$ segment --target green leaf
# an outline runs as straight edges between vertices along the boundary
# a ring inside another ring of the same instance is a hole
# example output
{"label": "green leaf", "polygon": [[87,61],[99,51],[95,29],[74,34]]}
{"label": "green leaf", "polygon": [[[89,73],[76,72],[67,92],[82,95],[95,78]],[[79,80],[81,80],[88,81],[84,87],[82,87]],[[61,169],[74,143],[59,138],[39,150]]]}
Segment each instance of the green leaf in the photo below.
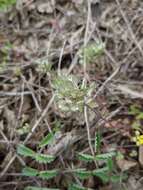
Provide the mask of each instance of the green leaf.
{"label": "green leaf", "polygon": [[29,127],[31,126],[25,125],[24,126],[16,130],[19,135],[23,135],[28,133],[29,131],[30,133],[30,128]]}
{"label": "green leaf", "polygon": [[16,0],[0,0],[0,10],[4,10],[13,5],[16,3]]}
{"label": "green leaf", "polygon": [[23,189],[26,190],[58,190],[60,189],[52,188],[45,188],[39,187],[29,186]]}
{"label": "green leaf", "polygon": [[39,171],[33,168],[27,167],[26,167],[22,170],[22,174],[26,176],[30,176],[28,177],[33,176],[37,176],[39,172]]}
{"label": "green leaf", "polygon": [[113,161],[110,157],[107,161],[107,165],[110,171],[112,171],[114,167]]}
{"label": "green leaf", "polygon": [[96,169],[92,171],[92,174],[96,176],[97,174],[101,173],[105,173],[109,171],[109,168],[108,167],[104,167],[102,168]]}
{"label": "green leaf", "polygon": [[103,183],[107,183],[110,179],[108,174],[109,170],[109,168],[107,167],[103,167],[105,168],[97,169],[92,171],[93,176],[99,177],[103,182]]}
{"label": "green leaf", "polygon": [[83,111],[84,103],[84,97],[86,96],[87,103],[89,99],[91,99],[90,94],[91,96],[91,89],[88,85],[86,88],[81,88],[81,85],[79,85],[79,80],[73,75],[68,75],[62,74],[59,76],[55,77],[55,78],[52,82],[52,86],[54,91],[55,97],[55,103],[56,103],[58,108],[63,112],[79,112]]}
{"label": "green leaf", "polygon": [[56,158],[54,156],[50,155],[41,154],[37,153],[35,156],[35,160],[40,163],[46,163],[44,164],[48,163],[50,163]]}
{"label": "green leaf", "polygon": [[140,112],[138,116],[137,115],[136,119],[143,119],[143,112]]}
{"label": "green leaf", "polygon": [[24,156],[35,157],[35,155],[36,153],[31,149],[22,144],[20,144],[17,149],[17,153]]}
{"label": "green leaf", "polygon": [[105,48],[105,44],[103,42],[99,41],[95,43],[91,43],[86,46],[87,47],[82,47],[80,50],[78,54],[79,54],[80,60],[79,59],[80,64],[83,64],[84,63],[84,59],[88,65],[88,63],[92,63],[93,60],[99,56],[103,54]]}
{"label": "green leaf", "polygon": [[95,137],[95,149],[98,153],[99,152],[101,144],[101,138],[100,133],[97,133]]}
{"label": "green leaf", "polygon": [[110,177],[109,174],[102,172],[104,173],[96,173],[96,176],[100,178],[101,179],[103,183],[108,183],[110,181]]}
{"label": "green leaf", "polygon": [[104,167],[104,168],[93,170],[92,173],[93,175],[98,177],[104,182],[102,183],[107,183],[110,179],[110,177],[108,173],[109,172],[109,168],[108,167]]}
{"label": "green leaf", "polygon": [[140,120],[135,120],[132,125],[132,128],[137,130],[141,130],[142,127],[141,126]]}
{"label": "green leaf", "polygon": [[96,160],[106,160],[110,158],[111,158],[116,155],[116,152],[112,152],[108,153],[102,154],[95,156]]}
{"label": "green leaf", "polygon": [[132,115],[138,115],[140,113],[140,109],[135,105],[131,105],[133,106],[130,106],[130,111],[128,113]]}
{"label": "green leaf", "polygon": [[95,159],[95,157],[91,155],[88,154],[78,153],[78,158],[83,161],[90,162],[94,161]]}
{"label": "green leaf", "polygon": [[85,179],[90,177],[91,175],[92,177],[92,172],[90,171],[88,171],[84,169],[76,169],[78,170],[74,171],[75,175],[79,177],[81,179]]}
{"label": "green leaf", "polygon": [[51,71],[52,63],[51,64],[50,60],[46,59],[47,60],[39,60],[36,62],[38,66],[37,68],[38,72],[45,73],[49,73]]}
{"label": "green leaf", "polygon": [[115,183],[120,182],[123,180],[127,179],[128,176],[125,174],[121,175],[112,175],[111,178],[111,182]]}
{"label": "green leaf", "polygon": [[50,179],[54,177],[58,174],[58,170],[48,170],[44,171],[40,171],[38,176],[43,179]]}
{"label": "green leaf", "polygon": [[124,159],[124,155],[119,151],[117,153],[116,159],[119,160]]}
{"label": "green leaf", "polygon": [[49,133],[48,135],[43,138],[39,145],[39,147],[43,147],[51,143],[54,138],[54,134],[53,133]]}
{"label": "green leaf", "polygon": [[89,190],[91,189],[87,188],[80,186],[76,184],[71,184],[68,189],[69,190]]}

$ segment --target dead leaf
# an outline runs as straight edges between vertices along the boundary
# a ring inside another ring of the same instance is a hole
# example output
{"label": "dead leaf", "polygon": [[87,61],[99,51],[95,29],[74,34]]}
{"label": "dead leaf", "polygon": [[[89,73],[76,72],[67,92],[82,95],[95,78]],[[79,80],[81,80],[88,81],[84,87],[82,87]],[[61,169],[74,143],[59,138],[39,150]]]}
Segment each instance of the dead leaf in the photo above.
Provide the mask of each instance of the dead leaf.
{"label": "dead leaf", "polygon": [[5,113],[4,111],[5,115],[6,119],[7,119],[8,125],[10,128],[14,128],[15,126],[16,121],[16,117],[14,111],[10,110],[9,108],[5,108]]}
{"label": "dead leaf", "polygon": [[116,163],[117,163],[118,167],[122,170],[120,171],[126,171],[136,166],[137,164],[137,162],[133,161],[131,161],[123,159],[118,159]]}
{"label": "dead leaf", "polygon": [[83,3],[83,0],[72,0],[73,3],[79,4],[79,5]]}
{"label": "dead leaf", "polygon": [[31,105],[31,98],[27,96],[24,97],[24,101],[25,103],[23,105],[22,109],[22,113],[24,113],[28,111],[29,109],[30,111]]}
{"label": "dead leaf", "polygon": [[76,132],[75,131],[69,132],[68,132],[62,136],[62,134],[58,134],[59,136],[58,138],[60,139],[56,139],[51,146],[52,147],[49,147],[46,153],[46,154],[55,155],[53,156],[57,155],[65,150],[79,139],[79,137],[74,134]]}
{"label": "dead leaf", "polygon": [[54,9],[50,2],[46,2],[44,3],[40,3],[37,8],[39,13],[49,13],[47,14],[52,13],[53,13]]}
{"label": "dead leaf", "polygon": [[35,35],[34,36],[30,36],[28,39],[28,41],[29,49],[35,53],[36,51],[37,53],[38,47],[38,41]]}
{"label": "dead leaf", "polygon": [[6,120],[7,120],[7,127],[8,131],[7,136],[11,137],[11,139],[14,135],[15,128],[16,122],[16,116],[14,112],[15,111],[10,110],[9,108],[5,108],[4,112]]}

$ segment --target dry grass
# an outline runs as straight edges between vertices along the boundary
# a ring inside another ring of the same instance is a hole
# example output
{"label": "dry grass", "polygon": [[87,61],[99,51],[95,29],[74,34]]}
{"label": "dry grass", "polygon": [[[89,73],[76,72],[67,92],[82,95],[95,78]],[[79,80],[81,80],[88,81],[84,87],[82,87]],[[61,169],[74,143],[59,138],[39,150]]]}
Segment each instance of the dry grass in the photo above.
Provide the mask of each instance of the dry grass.
{"label": "dry grass", "polygon": [[[92,142],[98,132],[100,132],[102,137],[102,143],[101,152],[105,152],[114,149],[123,153],[126,161],[136,161],[137,166],[133,172],[130,167],[127,171],[128,175],[128,180],[119,184],[116,189],[122,188],[132,190],[141,190],[142,169],[138,159],[139,155],[131,157],[130,154],[134,151],[138,152],[138,147],[130,141],[135,131],[132,127],[132,123],[135,118],[129,115],[129,111],[130,105],[138,105],[142,108],[143,66],[142,62],[143,56],[143,43],[142,38],[143,14],[142,16],[143,3],[138,0],[128,0],[124,1],[116,0],[107,2],[103,0],[98,2],[91,1],[68,1],[64,0],[58,1],[53,0],[44,2],[39,0],[25,1],[17,0],[17,5],[5,12],[0,12],[0,87],[0,189],[23,190],[25,186],[36,184],[37,186],[54,187],[61,189],[67,189],[67,184],[74,182],[84,185],[90,188],[102,190],[106,188],[110,190],[114,190],[114,185],[110,184],[104,185],[98,178],[92,178],[81,181],[73,175],[64,173],[55,179],[48,181],[35,178],[26,178],[21,175],[22,167],[27,164],[34,166],[41,170],[55,168],[66,169],[70,170],[79,166],[84,168],[84,163],[77,160],[75,156],[77,152],[89,153],[93,155],[97,153],[93,147]],[[58,109],[54,100],[54,90],[52,87],[52,81],[55,76],[62,73],[72,74],[81,80],[79,81],[87,86],[93,82],[96,84],[92,97],[96,105],[92,111],[85,105],[83,114],[77,113],[63,113]],[[47,134],[60,126],[58,139],[52,147],[42,149],[43,153],[53,152],[57,157],[56,161],[50,165],[38,165],[33,161],[18,155],[16,151],[17,145],[23,143],[36,151],[38,142]],[[98,40],[105,43],[104,54],[92,60],[92,63],[87,63],[85,54],[83,60],[83,64],[79,64],[79,50],[91,43],[95,43]],[[40,64],[44,61],[52,66],[50,71],[43,71]],[[18,129],[22,129],[28,123],[28,131],[22,135],[18,133]],[[97,162],[90,166],[85,165],[91,169],[97,167]]]}

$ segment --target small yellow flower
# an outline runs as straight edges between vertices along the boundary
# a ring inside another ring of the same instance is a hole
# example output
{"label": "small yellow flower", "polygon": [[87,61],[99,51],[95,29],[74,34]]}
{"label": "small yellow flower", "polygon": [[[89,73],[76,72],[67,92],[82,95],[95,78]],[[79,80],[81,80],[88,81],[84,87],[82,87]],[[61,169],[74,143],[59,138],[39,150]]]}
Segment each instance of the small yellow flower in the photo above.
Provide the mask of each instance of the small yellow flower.
{"label": "small yellow flower", "polygon": [[143,136],[142,134],[141,136],[139,131],[136,131],[135,134],[137,136],[133,137],[132,141],[133,139],[134,143],[135,141],[137,146],[143,145]]}
{"label": "small yellow flower", "polygon": [[138,136],[136,137],[137,139],[137,143],[136,141],[137,145],[143,145],[143,135]]}

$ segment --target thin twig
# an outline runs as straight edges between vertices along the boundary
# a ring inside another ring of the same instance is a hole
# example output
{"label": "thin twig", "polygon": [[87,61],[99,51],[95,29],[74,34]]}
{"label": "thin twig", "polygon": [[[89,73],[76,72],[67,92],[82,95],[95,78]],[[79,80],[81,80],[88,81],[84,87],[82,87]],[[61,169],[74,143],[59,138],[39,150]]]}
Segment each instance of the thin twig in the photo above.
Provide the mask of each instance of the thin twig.
{"label": "thin twig", "polygon": [[127,95],[129,95],[133,98],[139,98],[143,99],[143,92],[141,92],[135,91],[131,89],[126,85],[114,85],[114,88],[118,90],[123,91],[121,92]]}
{"label": "thin twig", "polygon": [[46,107],[39,118],[36,122],[32,128],[31,132],[29,133],[24,141],[24,145],[26,143],[33,134],[40,123],[45,116],[48,111],[54,100],[54,95],[48,103]]}
{"label": "thin twig", "polygon": [[15,159],[16,158],[16,154],[14,155],[13,156],[9,162],[0,174],[0,177],[4,176],[4,175],[7,171]]}
{"label": "thin twig", "polygon": [[92,154],[94,156],[95,155],[91,142],[90,128],[89,124],[87,112],[87,106],[84,106],[84,114],[86,125],[87,133],[89,146]]}
{"label": "thin twig", "polygon": [[117,4],[121,14],[127,26],[129,32],[133,40],[140,52],[143,57],[143,52],[142,47],[141,47],[139,42],[137,40],[133,32],[129,22],[123,10],[119,1],[120,0],[115,0]]}
{"label": "thin twig", "polygon": [[1,90],[0,95],[0,97],[11,96],[21,96],[30,95],[33,94],[29,91],[17,92],[2,92]]}
{"label": "thin twig", "polygon": [[64,52],[65,45],[66,43],[66,39],[63,44],[63,46],[61,50],[58,64],[58,75],[62,74],[61,73],[61,65],[62,59]]}
{"label": "thin twig", "polygon": [[108,83],[116,76],[120,69],[120,67],[118,67],[111,75],[111,76],[106,79],[106,80],[98,90],[95,95],[94,98],[96,98],[104,89],[107,84]]}

